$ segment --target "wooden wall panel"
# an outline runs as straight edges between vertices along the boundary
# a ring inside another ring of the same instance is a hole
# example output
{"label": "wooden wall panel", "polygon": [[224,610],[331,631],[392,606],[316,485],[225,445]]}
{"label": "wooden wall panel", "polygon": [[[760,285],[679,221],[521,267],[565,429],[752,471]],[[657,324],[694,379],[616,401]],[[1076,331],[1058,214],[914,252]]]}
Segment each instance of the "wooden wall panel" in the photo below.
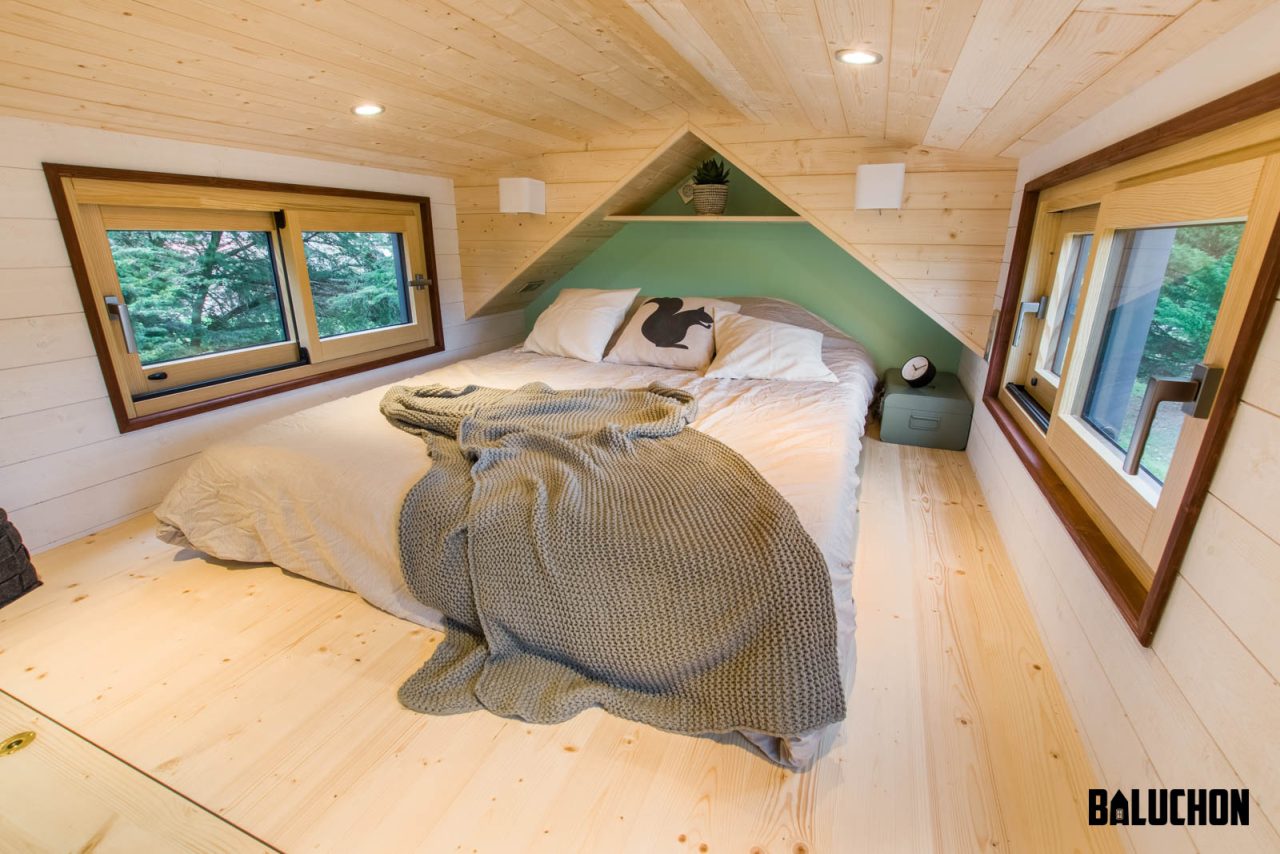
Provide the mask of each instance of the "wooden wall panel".
{"label": "wooden wall panel", "polygon": [[[523,330],[523,318],[515,313],[468,321],[463,310],[462,272],[451,183],[445,179],[348,166],[324,162],[7,119],[0,119],[0,188],[12,190],[18,202],[0,193],[0,430],[0,506],[9,511],[30,545],[37,550],[155,506],[191,457],[220,436],[319,402],[414,374],[428,367],[512,344]],[[255,401],[123,436],[118,433],[109,403],[40,165],[45,160],[90,165],[308,183],[392,192],[414,192],[431,197],[446,353]]]}
{"label": "wooden wall panel", "polygon": [[[1111,787],[1248,787],[1252,797],[1251,825],[1247,828],[1129,829],[1129,847],[1142,853],[1186,849],[1188,839],[1200,850],[1280,851],[1280,746],[1271,735],[1280,727],[1280,638],[1275,630],[1274,602],[1280,599],[1280,517],[1274,512],[1280,493],[1280,308],[1277,304],[1247,384],[1225,450],[1151,649],[1139,647],[1104,589],[985,408],[976,413],[968,451],[1027,594],[1102,779]],[[1025,172],[1032,177],[1088,153],[1095,140],[1114,140],[1117,131],[1104,117],[1081,126],[1073,151],[1060,146],[1034,157]],[[988,368],[979,357],[965,354],[961,372],[971,393],[979,394]],[[1197,105],[1193,100],[1162,97],[1163,119]],[[1216,54],[1206,50],[1197,66],[1204,75],[1218,73]],[[1151,89],[1136,91],[1130,101],[1150,101]]]}
{"label": "wooden wall panel", "polygon": [[[548,181],[548,213],[544,216],[497,214],[496,176],[457,190],[467,311],[475,314],[527,305],[545,285],[522,295],[519,289],[533,281],[555,282],[620,227],[600,219],[606,213],[638,213],[650,201],[688,174],[694,162],[709,151],[719,152],[946,328],[970,348],[980,352],[985,343],[1013,194],[1014,163],[1000,159],[850,137],[775,138],[769,131],[738,126],[707,128],[688,126],[649,152],[631,149],[551,155],[518,164],[510,174],[525,174]],[[908,170],[902,211],[853,211],[855,171],[863,163],[905,162]]]}
{"label": "wooden wall panel", "polygon": [[[539,178],[547,183],[548,211],[546,215],[498,214],[497,175],[466,181],[457,190],[461,211],[458,220],[467,311],[472,315],[523,308],[546,287],[557,280],[623,227],[620,223],[604,221],[606,214],[641,210],[690,172],[709,151],[705,143],[682,127],[654,148],[603,149],[545,155],[515,164],[505,175]],[[544,283],[530,292],[519,292],[530,282]]]}

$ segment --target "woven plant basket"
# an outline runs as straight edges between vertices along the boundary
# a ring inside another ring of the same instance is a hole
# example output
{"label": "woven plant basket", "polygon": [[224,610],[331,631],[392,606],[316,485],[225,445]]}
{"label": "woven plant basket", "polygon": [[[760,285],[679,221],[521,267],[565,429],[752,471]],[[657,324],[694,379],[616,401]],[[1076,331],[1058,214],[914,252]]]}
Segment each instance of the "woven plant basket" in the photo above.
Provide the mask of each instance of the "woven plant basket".
{"label": "woven plant basket", "polygon": [[4,510],[0,509],[0,606],[7,604],[40,585],[33,565],[30,560],[28,551],[23,544],[19,533],[9,520]]}
{"label": "woven plant basket", "polygon": [[702,184],[693,186],[693,204],[696,215],[723,215],[727,202],[728,188],[727,184]]}

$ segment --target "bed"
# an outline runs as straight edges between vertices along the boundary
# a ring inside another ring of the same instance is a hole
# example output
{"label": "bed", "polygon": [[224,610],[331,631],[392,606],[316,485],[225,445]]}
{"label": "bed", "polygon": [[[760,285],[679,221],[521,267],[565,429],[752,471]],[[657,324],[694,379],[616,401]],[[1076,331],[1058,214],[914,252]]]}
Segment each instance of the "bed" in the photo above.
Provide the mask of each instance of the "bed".
{"label": "bed", "polygon": [[[421,440],[391,426],[378,411],[386,386],[317,406],[263,425],[207,449],[183,475],[157,510],[161,538],[228,560],[275,564],[295,574],[358,594],[378,608],[426,627],[441,627],[440,615],[417,601],[408,591],[401,572],[397,538],[399,511],[405,495],[431,466]],[[550,357],[509,349],[404,379],[401,384],[477,385],[510,389],[541,380],[554,388],[643,387],[654,381],[692,393],[698,400],[698,418],[690,425],[741,453],[795,509],[802,525],[821,549],[829,571],[837,618],[841,667],[847,693],[853,678],[855,609],[852,597],[852,561],[857,528],[856,505],[862,436],[877,374],[863,347],[807,311],[785,301],[741,298],[742,313],[824,331],[823,357],[838,383],[707,379],[696,373]],[[772,757],[812,755],[817,748],[816,733],[785,745],[767,745],[743,733]]]}

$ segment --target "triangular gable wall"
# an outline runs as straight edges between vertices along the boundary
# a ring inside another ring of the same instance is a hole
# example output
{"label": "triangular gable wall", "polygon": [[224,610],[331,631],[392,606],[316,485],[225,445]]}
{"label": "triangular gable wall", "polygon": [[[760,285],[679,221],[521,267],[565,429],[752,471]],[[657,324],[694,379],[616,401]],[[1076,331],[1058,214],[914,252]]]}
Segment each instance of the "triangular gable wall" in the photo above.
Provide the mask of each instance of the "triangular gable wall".
{"label": "triangular gable wall", "polygon": [[[522,307],[589,255],[624,225],[604,219],[610,214],[643,210],[712,153],[720,155],[782,201],[974,350],[981,352],[997,290],[1016,173],[1012,161],[843,137],[759,141],[759,128],[701,128],[685,125],[652,150],[590,151],[548,155],[521,164],[522,173],[548,182],[548,215],[498,215],[496,182],[456,189],[466,307],[469,315],[497,313]],[[907,162],[907,191],[902,211],[853,211],[853,178],[860,163]]]}

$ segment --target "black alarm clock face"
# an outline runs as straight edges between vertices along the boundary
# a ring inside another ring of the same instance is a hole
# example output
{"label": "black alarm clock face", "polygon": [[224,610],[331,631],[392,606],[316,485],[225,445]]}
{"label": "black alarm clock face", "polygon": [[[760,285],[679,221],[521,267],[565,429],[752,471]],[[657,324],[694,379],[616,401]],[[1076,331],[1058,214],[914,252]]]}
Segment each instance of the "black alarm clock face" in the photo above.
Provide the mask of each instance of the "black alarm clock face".
{"label": "black alarm clock face", "polygon": [[936,371],[930,360],[922,355],[911,357],[901,368],[901,374],[905,382],[912,387],[920,387],[928,384],[934,378]]}

